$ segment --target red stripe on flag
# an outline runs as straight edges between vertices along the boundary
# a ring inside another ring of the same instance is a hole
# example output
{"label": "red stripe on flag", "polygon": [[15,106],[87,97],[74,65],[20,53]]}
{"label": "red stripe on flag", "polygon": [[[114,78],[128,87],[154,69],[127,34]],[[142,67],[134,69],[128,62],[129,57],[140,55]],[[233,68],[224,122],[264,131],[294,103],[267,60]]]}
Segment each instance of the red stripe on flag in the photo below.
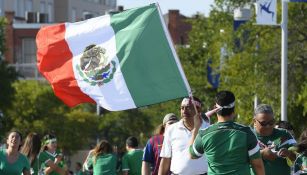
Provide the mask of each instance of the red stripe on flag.
{"label": "red stripe on flag", "polygon": [[45,27],[41,28],[36,36],[37,52],[37,63],[38,69],[45,77],[50,83],[54,91],[55,95],[61,99],[64,103],[71,107],[79,104],[88,102],[93,103],[95,102],[92,99],[81,91],[78,85],[74,75],[72,64],[72,58],[73,56],[65,39],[65,24],[61,24],[57,25]]}

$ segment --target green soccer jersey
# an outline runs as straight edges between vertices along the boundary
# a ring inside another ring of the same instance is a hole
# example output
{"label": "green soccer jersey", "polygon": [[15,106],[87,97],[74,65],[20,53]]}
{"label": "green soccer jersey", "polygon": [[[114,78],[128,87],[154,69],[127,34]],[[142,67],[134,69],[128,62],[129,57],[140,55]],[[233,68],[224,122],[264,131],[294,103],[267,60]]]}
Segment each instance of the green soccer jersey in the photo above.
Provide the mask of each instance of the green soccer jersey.
{"label": "green soccer jersey", "polygon": [[116,175],[117,157],[113,154],[105,154],[101,155],[98,155],[95,160],[95,156],[90,157],[87,163],[88,168],[89,167],[93,167],[93,174],[96,175]]}
{"label": "green soccer jersey", "polygon": [[307,152],[302,154],[299,154],[297,157],[294,164],[294,172],[300,175],[307,175]]}
{"label": "green soccer jersey", "polygon": [[208,175],[250,175],[249,163],[250,159],[260,158],[259,148],[256,137],[249,127],[243,126],[231,121],[228,122],[220,122],[212,125],[206,129],[199,131],[193,144],[190,148],[190,152],[192,156],[197,158],[205,153],[208,161]]}
{"label": "green soccer jersey", "polygon": [[[269,136],[262,136],[257,133],[256,134],[260,144],[265,146],[272,147],[271,151],[273,152],[277,152],[283,148],[289,149],[288,148],[295,145],[296,143],[295,139],[292,136],[287,130],[274,128],[272,134]],[[268,175],[289,175],[290,173],[290,168],[287,163],[287,159],[280,157],[279,157],[272,161],[264,159],[263,158],[263,162],[265,167],[265,174]],[[252,170],[252,174],[256,174],[253,172]]]}
{"label": "green soccer jersey", "polygon": [[0,175],[21,175],[24,169],[30,171],[30,164],[27,158],[23,154],[19,154],[19,156],[15,163],[9,163],[7,160],[7,158],[6,149],[1,149],[0,152]]}
{"label": "green soccer jersey", "polygon": [[141,175],[142,160],[143,154],[143,150],[135,149],[128,152],[123,156],[122,161],[122,171],[128,171],[129,173],[129,175]]}
{"label": "green soccer jersey", "polygon": [[31,174],[31,175],[34,174],[32,175],[37,175],[38,173],[39,168],[39,164],[38,157],[39,159],[38,155],[37,157],[34,161],[32,166],[31,164],[31,172],[30,170]]}
{"label": "green soccer jersey", "polygon": [[[40,153],[38,158],[39,166],[39,171],[43,171],[42,172],[48,167],[47,163],[50,159],[53,162],[55,162],[56,157],[58,153],[52,154],[47,151],[44,151]],[[56,165],[60,167],[63,168],[64,166],[64,161],[61,161],[61,162]],[[60,175],[57,172],[53,171],[49,174],[52,175]]]}

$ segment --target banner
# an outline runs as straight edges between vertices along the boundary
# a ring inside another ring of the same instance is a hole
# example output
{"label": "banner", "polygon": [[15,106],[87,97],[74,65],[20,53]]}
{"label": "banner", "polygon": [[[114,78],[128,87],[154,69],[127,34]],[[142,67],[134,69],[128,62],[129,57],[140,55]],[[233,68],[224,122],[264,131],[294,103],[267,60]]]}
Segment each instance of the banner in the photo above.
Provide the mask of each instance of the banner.
{"label": "banner", "polygon": [[277,19],[276,0],[257,0],[256,5],[256,20],[257,24],[262,25],[276,25],[277,23]]}
{"label": "banner", "polygon": [[107,110],[116,111],[140,107],[188,96],[191,91],[172,43],[160,12],[156,4],[143,7],[127,10],[121,13],[106,15],[75,23],[65,23],[44,27],[38,32],[36,40],[37,44],[37,61],[38,69],[50,83],[56,95],[65,103],[69,106],[74,106],[82,103],[95,102]]}

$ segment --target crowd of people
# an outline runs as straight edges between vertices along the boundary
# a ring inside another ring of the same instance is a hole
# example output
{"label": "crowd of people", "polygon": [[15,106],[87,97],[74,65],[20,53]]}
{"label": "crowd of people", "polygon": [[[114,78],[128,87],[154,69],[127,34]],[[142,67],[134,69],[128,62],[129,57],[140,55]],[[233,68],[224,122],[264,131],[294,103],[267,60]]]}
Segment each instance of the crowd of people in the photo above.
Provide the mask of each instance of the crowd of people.
{"label": "crowd of people", "polygon": [[[265,104],[260,104],[254,110],[252,126],[246,126],[235,122],[235,95],[229,91],[221,91],[216,94],[214,109],[202,115],[202,101],[195,97],[184,98],[181,103],[180,110],[181,120],[173,113],[166,114],[153,136],[148,140],[144,149],[140,149],[138,139],[132,136],[126,139],[126,152],[121,158],[120,172],[124,175],[245,175],[307,175],[307,129],[303,130],[297,142],[294,136],[293,128],[289,122],[281,121],[276,122],[272,106]],[[40,175],[44,174],[59,175],[69,174],[63,156],[57,147],[57,138],[51,134],[45,135],[41,140],[37,133],[29,133],[24,142],[21,133],[17,131],[11,131],[7,137],[6,143],[7,147],[0,150],[0,175]],[[118,175],[118,158],[114,152],[112,145],[106,140],[102,140],[89,153],[83,164],[78,162],[75,175]],[[217,115],[217,123],[210,124],[210,120],[211,115]]]}

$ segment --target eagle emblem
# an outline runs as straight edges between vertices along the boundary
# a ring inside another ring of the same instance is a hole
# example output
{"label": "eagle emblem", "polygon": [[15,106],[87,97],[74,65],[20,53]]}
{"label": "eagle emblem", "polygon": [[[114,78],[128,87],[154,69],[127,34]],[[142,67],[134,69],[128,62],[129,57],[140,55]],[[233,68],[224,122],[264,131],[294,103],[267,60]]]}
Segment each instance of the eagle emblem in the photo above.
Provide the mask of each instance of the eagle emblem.
{"label": "eagle emblem", "polygon": [[111,81],[113,78],[114,74],[116,70],[116,62],[112,60],[111,62],[108,62],[108,57],[106,54],[106,49],[102,47],[98,46],[94,44],[90,44],[92,45],[87,46],[84,51],[79,61],[76,66],[76,68],[79,74],[83,79],[86,82],[93,86],[97,85],[100,86]]}

